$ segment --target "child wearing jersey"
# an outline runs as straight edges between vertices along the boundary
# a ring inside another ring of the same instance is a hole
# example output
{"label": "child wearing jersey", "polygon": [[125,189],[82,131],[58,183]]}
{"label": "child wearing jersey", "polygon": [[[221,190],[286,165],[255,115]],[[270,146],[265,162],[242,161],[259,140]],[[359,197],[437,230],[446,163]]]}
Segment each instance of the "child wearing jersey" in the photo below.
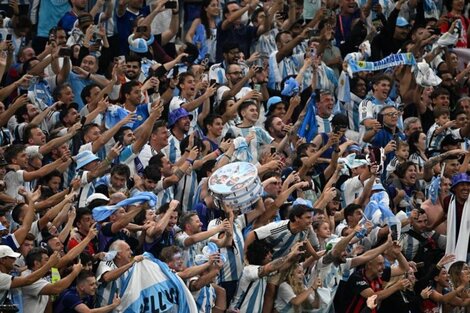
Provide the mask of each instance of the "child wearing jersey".
{"label": "child wearing jersey", "polygon": [[434,109],[434,116],[435,122],[430,128],[427,133],[426,143],[426,147],[428,151],[435,152],[440,152],[441,141],[442,142],[446,135],[452,135],[457,138],[461,138],[459,129],[454,130],[450,129],[455,125],[455,121],[450,120],[450,110],[446,107],[438,107]]}
{"label": "child wearing jersey", "polygon": [[389,181],[397,176],[394,173],[397,167],[407,161],[409,157],[409,146],[407,142],[406,141],[398,140],[396,143],[396,147],[395,156],[386,167],[386,181]]}

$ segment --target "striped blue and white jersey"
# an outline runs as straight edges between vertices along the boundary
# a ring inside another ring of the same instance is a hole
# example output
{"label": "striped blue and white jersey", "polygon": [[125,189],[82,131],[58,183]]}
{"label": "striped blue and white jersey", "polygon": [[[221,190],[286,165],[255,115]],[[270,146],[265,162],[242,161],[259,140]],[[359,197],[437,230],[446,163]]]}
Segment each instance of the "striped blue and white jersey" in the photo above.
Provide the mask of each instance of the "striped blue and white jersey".
{"label": "striped blue and white jersey", "polygon": [[255,235],[258,240],[266,239],[269,244],[273,245],[273,260],[283,256],[288,254],[291,248],[295,243],[308,239],[308,231],[302,231],[295,234],[292,233],[289,227],[290,223],[289,219],[276,222],[272,222],[264,226],[258,228],[254,230]]}
{"label": "striped blue and white jersey", "polygon": [[187,232],[181,231],[176,234],[176,242],[177,242],[179,246],[183,248],[183,257],[184,263],[186,267],[190,267],[195,265],[195,258],[197,254],[202,254],[202,250],[206,245],[210,241],[206,239],[195,243],[186,247],[184,245],[184,241],[191,236],[186,233]]}
{"label": "striped blue and white jersey", "polygon": [[157,195],[157,208],[164,204],[168,203],[172,200],[174,199],[174,186],[170,186],[165,189],[163,189],[163,181],[166,177],[162,177],[162,178],[157,184],[156,189],[155,187],[155,192]]}
{"label": "striped blue and white jersey", "polygon": [[[227,83],[227,79],[225,74],[225,70],[227,66],[227,65],[224,60],[224,62],[214,64],[210,67],[209,72],[209,79],[212,80],[216,80],[217,84],[220,85],[226,85]],[[247,74],[249,69],[248,68],[245,64],[238,64],[245,75]]]}
{"label": "striped blue and white jersey", "polygon": [[[246,215],[239,215],[234,221],[233,230],[233,243],[232,247],[220,248],[220,253],[227,255],[227,260],[224,264],[221,270],[218,278],[219,282],[223,282],[238,281],[242,275],[243,270],[244,254],[244,240],[242,231],[246,226]],[[223,222],[219,219],[214,219],[210,221],[207,229],[209,230]],[[218,233],[212,237],[218,238]]]}
{"label": "striped blue and white jersey", "polygon": [[180,145],[180,141],[171,133],[171,134],[168,139],[168,144],[164,149],[163,147],[162,151],[168,158],[169,160],[173,165],[181,156]]}
{"label": "striped blue and white jersey", "polygon": [[315,118],[316,118],[318,133],[329,133],[333,131],[332,127],[331,126],[331,121],[333,117],[333,115],[327,118],[323,118],[318,115],[316,115]]}
{"label": "striped blue and white jersey", "polygon": [[88,181],[88,175],[89,171],[85,171],[79,170],[79,171],[76,177],[80,179],[80,187],[78,195],[78,207],[86,207],[86,201],[88,197],[92,195],[95,191],[94,181]]}
{"label": "striped blue and white jersey", "polygon": [[272,52],[277,50],[277,46],[275,40],[276,35],[280,32],[277,28],[274,28],[269,31],[259,36],[257,41],[255,41],[252,47],[251,51],[252,53],[257,52],[259,53],[261,58],[269,58]]}
{"label": "striped blue and white jersey", "polygon": [[247,265],[244,269],[238,285],[237,291],[230,305],[230,309],[238,309],[241,313],[252,312],[262,312],[265,291],[267,283],[267,276],[260,278],[258,273],[261,266],[257,265]]}
{"label": "striped blue and white jersey", "polygon": [[352,93],[350,93],[350,95],[351,101],[345,102],[340,102],[340,112],[348,116],[349,124],[349,129],[358,132],[360,131],[360,123],[361,123],[359,111],[359,106],[360,102],[364,99],[359,98],[359,97]]}
{"label": "striped blue and white jersey", "polygon": [[182,212],[185,213],[192,210],[193,206],[193,199],[196,193],[198,185],[196,172],[193,170],[191,170],[190,174],[185,174],[179,181],[176,187],[174,198],[179,201],[182,209]]}
{"label": "striped blue and white jersey", "polygon": [[[213,286],[209,284],[203,287],[199,290],[191,292],[193,296],[197,306],[198,310],[199,313],[211,313],[212,309],[215,305],[216,298],[216,294],[215,290]],[[188,285],[188,289],[191,282],[197,280],[198,278],[199,277],[194,277],[189,280]]]}
{"label": "striped blue and white jersey", "polygon": [[367,119],[377,119],[379,111],[385,106],[397,106],[395,102],[388,98],[384,101],[381,101],[377,99],[372,95],[368,95],[365,99],[360,102],[359,107],[360,121],[362,122]]}
{"label": "striped blue and white jersey", "polygon": [[300,69],[303,63],[304,59],[304,53],[296,54],[283,58],[278,64],[276,57],[278,51],[274,51],[269,57],[269,64],[268,87],[277,90],[281,90],[281,83],[283,79],[290,75],[296,75]]}
{"label": "striped blue and white jersey", "polygon": [[231,127],[229,131],[236,137],[242,136],[246,138],[251,132],[255,132],[255,138],[252,139],[249,145],[250,151],[253,158],[252,163],[257,164],[258,162],[258,154],[262,146],[272,144],[270,143],[274,140],[267,131],[260,127],[256,126],[248,127],[244,127],[244,128],[236,126],[237,127]]}
{"label": "striped blue and white jersey", "polygon": [[329,292],[330,297],[326,297],[324,298],[331,300],[327,303],[322,303],[321,312],[335,312],[333,308],[333,300],[334,298],[341,280],[347,280],[352,273],[351,266],[352,258],[347,258],[345,263],[339,264],[332,263],[326,264],[323,263],[325,256],[319,259],[315,267],[312,271],[318,275],[311,275],[309,283],[313,283],[311,281],[317,277],[321,278],[323,290]]}
{"label": "striped blue and white jersey", "polygon": [[460,131],[459,129],[451,129],[447,128],[443,131],[437,135],[436,131],[440,126],[436,123],[434,123],[429,129],[427,133],[426,140],[426,149],[439,152],[441,148],[441,144],[444,139],[446,135],[452,135],[454,138],[459,139],[461,138]]}
{"label": "striped blue and white jersey", "polygon": [[[419,240],[408,234],[408,231],[401,234],[399,242],[401,247],[402,252],[406,259],[410,261],[415,258],[419,250],[420,244]],[[419,234],[423,237],[427,239],[434,236],[438,236],[436,242],[439,249],[445,249],[446,243],[446,236],[442,235],[437,235],[434,230],[430,232],[426,232]]]}
{"label": "striped blue and white jersey", "polygon": [[100,307],[105,306],[112,303],[114,297],[117,291],[121,291],[124,284],[129,274],[129,271],[124,272],[120,277],[115,280],[111,281],[107,283],[103,282],[101,278],[106,273],[113,270],[118,268],[114,262],[115,261],[101,261],[98,267],[96,274],[96,279],[98,284],[97,297],[97,302]]}

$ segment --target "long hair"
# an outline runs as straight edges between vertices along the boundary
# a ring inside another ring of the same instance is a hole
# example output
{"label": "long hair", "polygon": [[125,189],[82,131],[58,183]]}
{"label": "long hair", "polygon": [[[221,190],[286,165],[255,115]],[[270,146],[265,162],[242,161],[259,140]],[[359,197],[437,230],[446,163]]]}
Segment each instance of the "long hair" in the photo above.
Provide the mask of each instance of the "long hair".
{"label": "long hair", "polygon": [[[296,296],[300,295],[304,290],[305,292],[305,287],[303,281],[300,279],[296,277],[296,273],[295,273],[299,266],[303,266],[297,263],[295,263],[291,265],[291,266],[288,270],[287,275],[286,282],[290,285]],[[301,305],[296,305],[295,307],[294,305],[294,310],[296,313],[301,311]]]}
{"label": "long hair", "polygon": [[206,34],[206,39],[209,38],[210,38],[211,34],[210,25],[207,11],[205,10],[209,7],[212,0],[203,0],[200,11],[200,17],[201,23],[204,27]]}

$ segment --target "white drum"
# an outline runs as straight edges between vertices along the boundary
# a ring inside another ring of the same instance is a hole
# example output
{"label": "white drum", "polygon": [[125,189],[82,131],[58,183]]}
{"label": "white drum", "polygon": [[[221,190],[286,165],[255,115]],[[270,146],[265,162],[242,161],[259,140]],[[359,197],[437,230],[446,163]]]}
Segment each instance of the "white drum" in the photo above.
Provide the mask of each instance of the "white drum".
{"label": "white drum", "polygon": [[245,212],[250,210],[252,205],[257,202],[263,191],[256,167],[252,164],[247,162],[233,162],[235,163],[228,164],[220,168],[213,173],[209,179],[208,185],[217,206],[221,208],[221,202],[232,207],[233,209]]}

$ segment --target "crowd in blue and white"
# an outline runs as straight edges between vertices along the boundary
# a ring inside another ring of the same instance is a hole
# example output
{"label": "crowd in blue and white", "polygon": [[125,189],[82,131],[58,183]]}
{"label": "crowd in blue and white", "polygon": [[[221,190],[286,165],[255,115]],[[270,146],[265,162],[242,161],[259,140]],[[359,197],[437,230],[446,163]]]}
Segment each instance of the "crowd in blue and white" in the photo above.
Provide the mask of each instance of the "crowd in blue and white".
{"label": "crowd in blue and white", "polygon": [[[334,313],[457,313],[470,312],[470,2],[462,0],[218,0],[173,1],[167,0],[4,0],[0,7],[0,312],[123,312]],[[221,199],[210,182],[213,173],[236,162],[249,163],[257,172],[248,186],[236,182],[245,173],[214,177],[234,191],[231,201]],[[240,198],[252,197],[246,208],[235,205]]]}

